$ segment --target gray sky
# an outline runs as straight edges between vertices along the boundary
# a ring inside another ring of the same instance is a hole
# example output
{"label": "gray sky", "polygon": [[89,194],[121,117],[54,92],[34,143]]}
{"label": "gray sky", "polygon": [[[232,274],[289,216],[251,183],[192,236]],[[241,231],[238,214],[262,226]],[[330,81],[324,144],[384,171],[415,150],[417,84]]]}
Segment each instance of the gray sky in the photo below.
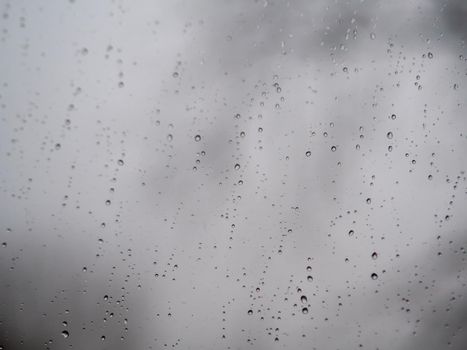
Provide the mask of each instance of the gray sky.
{"label": "gray sky", "polygon": [[0,38],[0,191],[0,345],[5,349],[167,349],[445,349],[465,349],[467,312],[465,246],[467,242],[466,193],[467,144],[466,73],[467,6],[464,1],[207,1],[18,1],[1,1]]}

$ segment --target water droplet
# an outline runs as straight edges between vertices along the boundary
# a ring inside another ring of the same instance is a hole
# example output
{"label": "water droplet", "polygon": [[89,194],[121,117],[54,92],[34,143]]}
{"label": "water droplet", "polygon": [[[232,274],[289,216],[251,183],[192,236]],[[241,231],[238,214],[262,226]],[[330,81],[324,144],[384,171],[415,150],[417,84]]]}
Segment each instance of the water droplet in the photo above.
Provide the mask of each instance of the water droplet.
{"label": "water droplet", "polygon": [[310,157],[311,156],[311,152],[309,151],[307,151],[306,154],[307,157]]}
{"label": "water droplet", "polygon": [[200,135],[196,135],[194,138],[196,142],[199,142],[201,140],[201,136]]}
{"label": "water droplet", "polygon": [[167,140],[170,141],[174,140],[173,139],[173,135],[172,134],[168,134],[167,136]]}
{"label": "water droplet", "polygon": [[124,161],[121,159],[120,158],[117,162],[119,166],[123,166],[124,165]]}
{"label": "water droplet", "polygon": [[313,280],[313,278],[310,274],[308,277],[307,275],[307,280],[308,282],[312,282]]}
{"label": "water droplet", "polygon": [[349,230],[348,234],[349,236],[353,236],[354,234],[354,230]]}
{"label": "water droplet", "polygon": [[239,170],[240,169],[240,165],[238,163],[236,164],[235,164],[234,168],[235,170]]}
{"label": "water droplet", "polygon": [[62,149],[61,148],[61,144],[60,143],[56,143],[55,145],[55,149],[58,150]]}
{"label": "water droplet", "polygon": [[332,152],[335,152],[337,148],[336,146],[332,146],[331,149]]}
{"label": "water droplet", "polygon": [[61,332],[61,333],[64,338],[68,338],[69,336],[69,332],[65,330]]}
{"label": "water droplet", "polygon": [[106,200],[105,203],[108,207],[111,203],[111,201],[110,200]]}
{"label": "water droplet", "polygon": [[371,279],[374,280],[378,279],[378,275],[376,273],[372,273],[371,275]]}
{"label": "water droplet", "polygon": [[304,314],[308,314],[308,308],[307,307],[303,307],[302,309],[302,313]]}
{"label": "water droplet", "polygon": [[248,310],[247,314],[250,315],[254,314],[253,313],[253,310],[249,309],[251,310]]}
{"label": "water droplet", "polygon": [[433,53],[432,52],[428,52],[428,58],[431,59],[433,58]]}
{"label": "water droplet", "polygon": [[370,33],[370,38],[371,40],[375,40],[376,36],[375,33],[371,32],[373,33]]}
{"label": "water droplet", "polygon": [[395,120],[396,119],[396,115],[394,114],[392,114],[391,117],[392,120]]}
{"label": "water droplet", "polygon": [[174,77],[172,78],[178,78],[179,77],[179,73],[177,72],[173,72],[172,76]]}
{"label": "water droplet", "polygon": [[371,204],[371,198],[367,198],[366,201],[367,204]]}
{"label": "water droplet", "polygon": [[373,252],[371,256],[373,260],[376,260],[378,258],[378,254],[375,252]]}
{"label": "water droplet", "polygon": [[393,133],[392,132],[388,132],[386,136],[387,136],[388,139],[392,139],[393,137]]}
{"label": "water droplet", "polygon": [[300,299],[303,304],[306,304],[307,302],[307,297],[304,295],[302,295]]}

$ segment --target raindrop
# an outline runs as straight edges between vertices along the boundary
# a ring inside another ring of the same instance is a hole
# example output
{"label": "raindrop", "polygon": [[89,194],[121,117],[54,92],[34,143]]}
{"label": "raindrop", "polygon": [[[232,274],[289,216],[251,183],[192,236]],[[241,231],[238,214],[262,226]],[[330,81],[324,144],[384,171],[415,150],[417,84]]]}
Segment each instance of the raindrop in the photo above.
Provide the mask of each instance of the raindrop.
{"label": "raindrop", "polygon": [[123,166],[124,165],[124,161],[121,159],[120,158],[117,162],[119,166]]}
{"label": "raindrop", "polygon": [[306,304],[307,302],[307,297],[304,295],[302,295],[300,299],[303,304]]}
{"label": "raindrop", "polygon": [[196,142],[199,142],[201,140],[201,136],[200,135],[196,135],[194,138]]}
{"label": "raindrop", "polygon": [[313,278],[310,274],[308,277],[307,275],[307,280],[308,282],[312,282],[313,280]]}
{"label": "raindrop", "polygon": [[428,58],[431,59],[433,58],[433,53],[432,52],[428,52]]}
{"label": "raindrop", "polygon": [[310,157],[311,156],[311,152],[309,151],[307,151],[306,154],[307,157]]}
{"label": "raindrop", "polygon": [[69,332],[65,330],[61,332],[61,333],[64,338],[68,338],[69,336]]}
{"label": "raindrop", "polygon": [[335,152],[337,148],[336,146],[332,146],[331,149],[332,152]]}
{"label": "raindrop", "polygon": [[373,252],[371,256],[373,260],[376,260],[378,256],[379,255],[375,252]]}
{"label": "raindrop", "polygon": [[172,134],[168,134],[167,136],[167,140],[170,141],[174,140],[173,139],[173,135]]}
{"label": "raindrop", "polygon": [[367,198],[366,201],[367,204],[371,204],[371,198]]}
{"label": "raindrop", "polygon": [[248,310],[247,314],[248,312],[248,315],[252,315],[253,314],[253,310],[249,309],[251,310]]}
{"label": "raindrop", "polygon": [[372,273],[371,275],[371,279],[374,280],[378,279],[378,275],[376,273]]}
{"label": "raindrop", "polygon": [[235,170],[239,170],[240,169],[240,165],[238,163],[236,164],[235,164],[234,168]]}
{"label": "raindrop", "polygon": [[392,139],[393,137],[393,133],[392,132],[388,132],[386,136],[387,136],[388,139]]}
{"label": "raindrop", "polygon": [[304,314],[308,314],[308,308],[307,307],[303,307],[302,309],[302,313]]}
{"label": "raindrop", "polygon": [[348,234],[349,236],[353,236],[354,234],[354,230],[349,230]]}

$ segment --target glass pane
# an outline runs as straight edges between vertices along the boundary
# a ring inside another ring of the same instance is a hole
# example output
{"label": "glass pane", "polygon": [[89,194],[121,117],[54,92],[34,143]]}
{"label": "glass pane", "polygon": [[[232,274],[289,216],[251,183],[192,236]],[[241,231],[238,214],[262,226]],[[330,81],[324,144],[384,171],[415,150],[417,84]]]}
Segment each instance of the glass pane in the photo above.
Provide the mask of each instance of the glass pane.
{"label": "glass pane", "polygon": [[467,3],[463,0],[438,1],[302,0],[177,1],[147,0],[53,0],[45,1],[1,1],[0,62],[0,349],[434,349],[465,350],[467,342],[466,324],[467,162]]}

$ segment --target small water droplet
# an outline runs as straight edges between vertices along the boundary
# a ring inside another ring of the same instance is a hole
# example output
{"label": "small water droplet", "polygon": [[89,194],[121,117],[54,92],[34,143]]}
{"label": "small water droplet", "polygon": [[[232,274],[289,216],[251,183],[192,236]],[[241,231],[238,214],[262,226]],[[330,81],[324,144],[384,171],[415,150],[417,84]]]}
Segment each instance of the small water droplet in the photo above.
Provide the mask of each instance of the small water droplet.
{"label": "small water droplet", "polygon": [[332,146],[331,149],[332,152],[335,152],[337,148],[336,146]]}
{"label": "small water droplet", "polygon": [[121,159],[120,158],[117,162],[119,166],[123,166],[124,165],[124,161]]}
{"label": "small water droplet", "polygon": [[69,332],[65,330],[61,332],[61,333],[64,338],[68,338],[69,336]]}
{"label": "small water droplet", "polygon": [[254,314],[253,313],[253,310],[249,309],[251,310],[248,310],[247,314],[250,315]]}
{"label": "small water droplet", "polygon": [[388,139],[392,139],[393,138],[393,134],[390,130],[390,132],[388,132],[386,136],[387,136]]}
{"label": "small water droplet", "polygon": [[376,36],[375,33],[371,32],[373,33],[370,33],[370,38],[371,40],[375,40]]}
{"label": "small water droplet", "polygon": [[240,169],[240,165],[238,163],[236,164],[235,164],[234,168],[235,170],[239,170]]}
{"label": "small water droplet", "polygon": [[201,140],[201,136],[200,135],[196,135],[194,138],[196,142],[199,142]]}
{"label": "small water droplet", "polygon": [[349,230],[348,234],[349,236],[353,236],[354,234],[354,230]]}
{"label": "small water droplet", "polygon": [[313,278],[310,274],[308,277],[307,275],[307,280],[308,282],[312,282],[313,280]]}
{"label": "small water droplet", "polygon": [[310,157],[311,156],[311,152],[309,151],[307,151],[306,154],[307,157]]}
{"label": "small water droplet", "polygon": [[433,53],[432,52],[428,52],[428,58],[431,59],[433,58]]}
{"label": "small water droplet", "polygon": [[303,304],[306,304],[307,302],[307,297],[304,295],[302,295],[300,299]]}
{"label": "small water droplet", "polygon": [[378,254],[375,252],[373,252],[371,256],[373,260],[376,260],[378,258]]}
{"label": "small water droplet", "polygon": [[374,280],[378,279],[378,275],[376,273],[372,273],[371,275],[371,279]]}
{"label": "small water droplet", "polygon": [[304,314],[308,314],[308,308],[307,307],[303,307],[302,309],[302,313]]}

